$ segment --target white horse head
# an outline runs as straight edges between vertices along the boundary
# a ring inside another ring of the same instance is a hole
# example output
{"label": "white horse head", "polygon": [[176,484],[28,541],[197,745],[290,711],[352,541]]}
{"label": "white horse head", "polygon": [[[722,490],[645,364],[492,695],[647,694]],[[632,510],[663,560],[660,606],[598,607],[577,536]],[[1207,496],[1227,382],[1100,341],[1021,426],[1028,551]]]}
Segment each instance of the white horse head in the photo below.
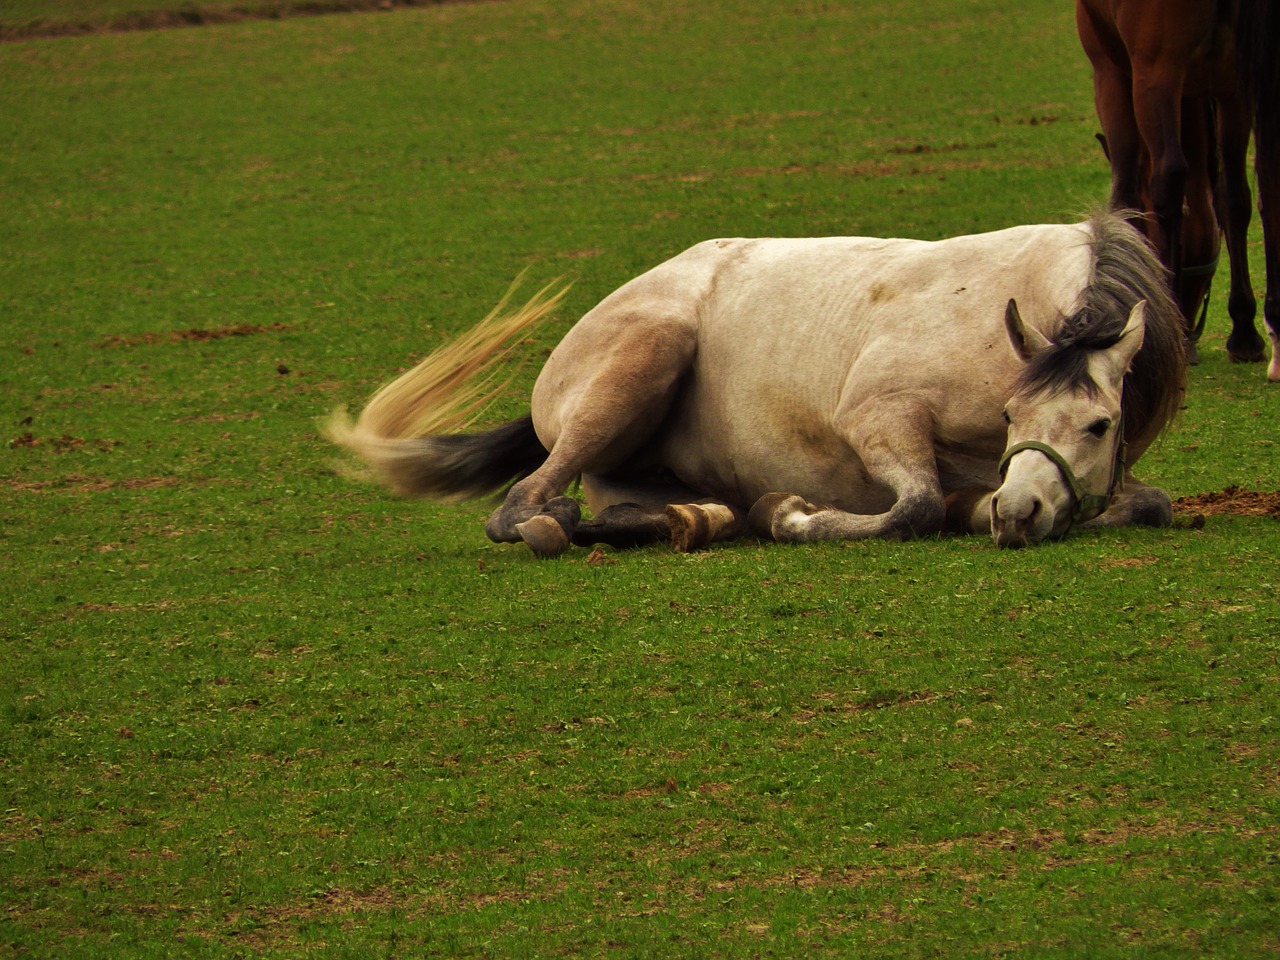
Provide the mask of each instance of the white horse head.
{"label": "white horse head", "polygon": [[1124,378],[1144,340],[1145,302],[1134,305],[1121,329],[1118,321],[1065,332],[1052,343],[1023,322],[1012,299],[1006,311],[1006,329],[1017,353],[1028,364],[1017,390],[1005,407],[1009,443],[1000,465],[1003,483],[991,499],[992,533],[997,545],[1014,547],[1063,535],[1075,524],[1100,516],[1122,484],[1126,467],[1121,404]]}

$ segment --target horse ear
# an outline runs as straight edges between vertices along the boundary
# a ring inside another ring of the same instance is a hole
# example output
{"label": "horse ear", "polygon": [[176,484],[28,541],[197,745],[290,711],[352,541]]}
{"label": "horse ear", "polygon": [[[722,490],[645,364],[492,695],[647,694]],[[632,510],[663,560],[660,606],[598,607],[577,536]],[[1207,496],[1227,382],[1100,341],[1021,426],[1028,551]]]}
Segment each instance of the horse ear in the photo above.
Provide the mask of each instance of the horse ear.
{"label": "horse ear", "polygon": [[1134,358],[1144,342],[1145,334],[1145,321],[1146,301],[1142,300],[1136,303],[1132,309],[1121,337],[1115,348],[1117,352],[1117,362],[1123,372],[1128,370]]}
{"label": "horse ear", "polygon": [[1049,346],[1049,341],[1037,331],[1026,326],[1021,317],[1015,300],[1011,298],[1007,304],[1005,314],[1005,324],[1008,335],[1015,351],[1024,362],[1028,362],[1037,354]]}

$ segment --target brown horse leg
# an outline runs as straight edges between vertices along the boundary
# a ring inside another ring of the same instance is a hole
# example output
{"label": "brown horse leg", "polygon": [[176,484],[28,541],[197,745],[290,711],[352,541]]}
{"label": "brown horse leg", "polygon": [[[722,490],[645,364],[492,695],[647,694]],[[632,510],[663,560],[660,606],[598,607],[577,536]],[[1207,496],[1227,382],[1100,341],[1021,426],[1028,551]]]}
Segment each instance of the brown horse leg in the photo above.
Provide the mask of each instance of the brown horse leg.
{"label": "brown horse leg", "polygon": [[949,494],[946,499],[946,513],[945,528],[947,532],[963,534],[989,534],[991,530],[991,503],[995,490],[972,488]]}
{"label": "brown horse leg", "polygon": [[1142,145],[1134,112],[1132,86],[1122,42],[1117,37],[1101,32],[1088,4],[1078,2],[1076,9],[1077,26],[1082,46],[1092,65],[1095,106],[1102,128],[1101,144],[1112,169],[1111,209],[1145,211],[1141,190]]}
{"label": "brown horse leg", "polygon": [[545,504],[540,512],[516,526],[516,530],[520,537],[539,558],[552,558],[558,556],[566,550],[578,525],[581,513],[577,501],[567,497],[558,497]]}
{"label": "brown horse leg", "polygon": [[1173,515],[1171,498],[1165,490],[1137,481],[1131,473],[1126,475],[1123,492],[1117,495],[1108,508],[1101,515],[1081,525],[1081,529],[1133,526],[1168,527],[1172,524]]}
{"label": "brown horse leg", "polygon": [[1181,113],[1183,78],[1176,72],[1181,66],[1166,67],[1154,61],[1141,61],[1135,55],[1133,73],[1134,111],[1140,133],[1150,155],[1149,204],[1156,221],[1156,245],[1167,268],[1177,277],[1182,266],[1181,236],[1188,169],[1188,162],[1182,146]]}
{"label": "brown horse leg", "polygon": [[1250,113],[1238,97],[1222,98],[1218,104],[1218,126],[1222,165],[1215,200],[1218,218],[1222,226],[1230,262],[1230,290],[1228,298],[1228,311],[1233,325],[1225,347],[1232,362],[1260,362],[1266,358],[1265,345],[1255,326],[1257,304],[1248,268],[1247,233],[1252,211],[1252,201],[1247,175],[1247,155],[1252,126]]}
{"label": "brown horse leg", "polygon": [[1189,98],[1184,101],[1182,112],[1183,147],[1188,164],[1185,213],[1181,234],[1183,265],[1181,272],[1175,279],[1175,295],[1182,313],[1190,328],[1192,340],[1198,339],[1212,281],[1217,268],[1221,246],[1221,233],[1214,207],[1214,189],[1217,178],[1217,151],[1212,102],[1206,98]]}
{"label": "brown horse leg", "polygon": [[[682,376],[696,351],[696,330],[683,321],[620,317],[615,324],[595,323],[609,333],[598,346],[588,343],[591,354],[558,364],[568,368],[551,399],[538,397],[542,382],[535,389],[534,418],[541,440],[550,447],[550,454],[539,468],[510,488],[502,506],[486,522],[486,533],[495,542],[513,542],[524,539],[520,526],[542,512],[547,503],[561,497],[574,478],[588,472],[607,471],[625,462],[661,422]],[[566,527],[562,545],[542,520],[537,522],[538,544],[530,544],[539,555],[552,555],[556,543],[562,551],[573,538],[574,531]],[[558,360],[555,353],[547,366]]]}
{"label": "brown horse leg", "polygon": [[[1270,382],[1280,383],[1280,117],[1265,123],[1260,116],[1255,132],[1255,159],[1259,199],[1259,209],[1262,222],[1266,271],[1266,293],[1264,303],[1264,316],[1272,351],[1267,377]],[[1280,109],[1273,103],[1259,108],[1273,110]]]}

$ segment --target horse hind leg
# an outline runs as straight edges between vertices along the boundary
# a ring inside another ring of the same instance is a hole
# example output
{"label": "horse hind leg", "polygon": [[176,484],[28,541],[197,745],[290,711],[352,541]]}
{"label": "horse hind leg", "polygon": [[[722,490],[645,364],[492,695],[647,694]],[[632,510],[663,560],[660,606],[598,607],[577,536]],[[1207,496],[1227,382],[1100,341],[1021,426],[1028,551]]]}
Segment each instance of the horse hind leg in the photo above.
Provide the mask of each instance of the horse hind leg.
{"label": "horse hind leg", "polygon": [[[511,487],[502,505],[489,517],[485,533],[496,542],[526,541],[538,556],[557,556],[575,541],[580,516],[563,495],[574,478],[590,474],[605,474],[627,462],[662,422],[696,351],[696,333],[692,325],[676,319],[596,316],[584,332],[572,331],[548,362],[533,393],[534,419],[540,438],[551,451],[540,467]],[[561,535],[550,524],[560,526]]]}
{"label": "horse hind leg", "polygon": [[602,544],[625,548],[666,541],[678,552],[693,552],[718,541],[735,538],[746,531],[746,514],[740,509],[720,500],[700,497],[688,487],[663,477],[624,479],[613,477],[583,477],[583,487],[590,505],[597,511],[595,517],[580,524],[574,532],[573,543],[583,546]]}

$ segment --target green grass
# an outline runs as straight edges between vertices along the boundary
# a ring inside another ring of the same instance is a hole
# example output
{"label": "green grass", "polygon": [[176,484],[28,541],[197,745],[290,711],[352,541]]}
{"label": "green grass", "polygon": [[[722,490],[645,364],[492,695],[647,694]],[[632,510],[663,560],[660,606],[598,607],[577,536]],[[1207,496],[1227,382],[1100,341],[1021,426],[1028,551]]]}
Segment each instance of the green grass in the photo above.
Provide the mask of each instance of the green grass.
{"label": "green grass", "polygon": [[[7,444],[0,448],[0,792],[0,954],[24,957],[272,956],[1261,956],[1278,952],[1277,524],[1270,518],[1210,517],[1202,530],[1096,532],[1028,551],[999,552],[982,538],[791,547],[750,542],[683,557],[659,548],[543,563],[483,539],[486,503],[447,508],[396,500],[338,477],[314,422],[337,403],[359,403],[377,384],[481,317],[519,271],[577,280],[559,324],[541,335],[496,419],[521,411],[539,359],[576,315],[636,273],[706,236],[853,233],[931,237],[1076,216],[1107,193],[1085,65],[1067,9],[1055,3],[796,4],[785,16],[734,0],[702,4],[536,0],[0,44],[0,392]],[[1280,395],[1259,369],[1226,364],[1224,294],[1218,290],[1184,415],[1139,472],[1179,496],[1237,485],[1277,490]]]}

